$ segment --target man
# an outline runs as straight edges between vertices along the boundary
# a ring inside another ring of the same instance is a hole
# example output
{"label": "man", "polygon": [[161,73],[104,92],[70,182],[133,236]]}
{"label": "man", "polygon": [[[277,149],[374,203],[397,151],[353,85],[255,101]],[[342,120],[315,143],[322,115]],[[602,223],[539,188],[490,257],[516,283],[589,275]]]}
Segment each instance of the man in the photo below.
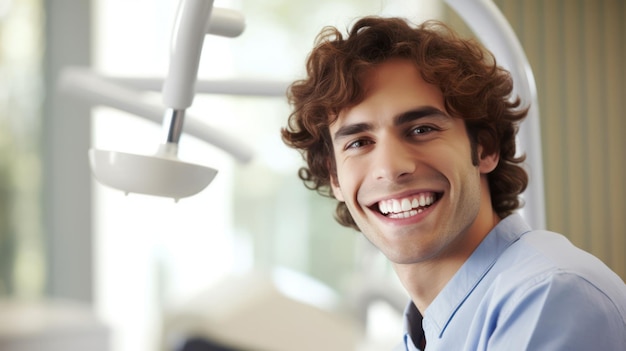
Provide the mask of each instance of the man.
{"label": "man", "polygon": [[336,218],[340,224],[359,230],[388,258],[411,299],[405,313],[406,334],[401,350],[626,350],[626,284],[597,258],[574,247],[563,235],[531,229],[515,211],[521,206],[519,196],[527,186],[527,176],[521,165],[525,158],[516,156],[515,139],[518,123],[525,117],[527,109],[511,98],[512,84],[509,73],[498,67],[493,57],[474,41],[461,39],[442,23],[428,22],[416,27],[396,18],[367,17],[357,21],[345,37],[335,28],[325,28],[307,62],[307,78],[292,83],[288,97],[294,109],[281,135],[286,144],[301,151],[308,165],[298,173],[308,187],[338,200]]}

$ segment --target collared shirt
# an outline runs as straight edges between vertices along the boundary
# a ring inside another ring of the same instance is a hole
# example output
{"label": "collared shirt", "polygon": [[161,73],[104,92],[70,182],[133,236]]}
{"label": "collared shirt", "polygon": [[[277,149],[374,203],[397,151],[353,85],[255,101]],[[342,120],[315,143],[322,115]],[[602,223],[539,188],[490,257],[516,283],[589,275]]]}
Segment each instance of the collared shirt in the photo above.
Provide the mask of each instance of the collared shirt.
{"label": "collared shirt", "polygon": [[401,350],[413,351],[420,350],[420,339],[424,334],[428,351],[527,350],[572,351],[581,350],[626,351],[626,283],[598,259],[572,245],[564,236],[547,231],[531,230],[521,216],[514,214],[502,220],[488,235],[425,311],[423,318],[411,302],[405,313],[405,339]]}

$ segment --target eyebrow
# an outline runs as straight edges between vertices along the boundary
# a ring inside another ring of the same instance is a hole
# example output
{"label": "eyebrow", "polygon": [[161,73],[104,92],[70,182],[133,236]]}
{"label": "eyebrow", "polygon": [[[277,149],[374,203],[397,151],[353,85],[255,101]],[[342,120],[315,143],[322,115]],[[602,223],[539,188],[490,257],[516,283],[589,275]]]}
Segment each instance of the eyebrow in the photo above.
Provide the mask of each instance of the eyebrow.
{"label": "eyebrow", "polygon": [[[426,106],[407,111],[397,115],[394,119],[394,125],[397,126],[412,122],[419,119],[432,116],[449,117],[449,115],[440,109],[430,106]],[[373,125],[369,123],[356,123],[342,126],[334,133],[333,140],[372,130],[373,129]]]}

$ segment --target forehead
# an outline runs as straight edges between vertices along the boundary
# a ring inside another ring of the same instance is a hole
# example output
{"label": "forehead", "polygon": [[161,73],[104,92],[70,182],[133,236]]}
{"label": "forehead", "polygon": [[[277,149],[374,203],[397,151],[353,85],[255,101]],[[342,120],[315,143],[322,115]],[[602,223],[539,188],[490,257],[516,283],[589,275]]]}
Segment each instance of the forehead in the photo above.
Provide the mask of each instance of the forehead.
{"label": "forehead", "polygon": [[336,129],[352,120],[359,119],[379,119],[394,116],[413,109],[425,107],[433,107],[445,112],[444,99],[440,89],[436,86],[425,82],[415,64],[405,59],[392,59],[376,66],[364,73],[362,79],[364,94],[364,99],[360,102],[341,111],[334,122],[330,126],[331,130]]}

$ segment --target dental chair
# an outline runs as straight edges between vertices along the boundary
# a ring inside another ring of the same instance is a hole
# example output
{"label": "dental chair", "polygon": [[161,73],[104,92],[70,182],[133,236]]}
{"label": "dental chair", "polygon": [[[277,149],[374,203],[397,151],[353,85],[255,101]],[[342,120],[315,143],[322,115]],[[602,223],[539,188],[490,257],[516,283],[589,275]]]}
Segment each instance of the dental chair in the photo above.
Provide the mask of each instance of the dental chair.
{"label": "dental chair", "polygon": [[356,350],[361,339],[361,331],[357,322],[348,314],[335,308],[331,298],[311,300],[294,291],[307,292],[317,291],[316,296],[329,296],[325,287],[312,279],[290,273],[288,278],[281,274],[253,271],[244,274],[229,276],[181,306],[171,308],[164,317],[162,351],[256,351],[260,350],[283,351],[335,351]]}

